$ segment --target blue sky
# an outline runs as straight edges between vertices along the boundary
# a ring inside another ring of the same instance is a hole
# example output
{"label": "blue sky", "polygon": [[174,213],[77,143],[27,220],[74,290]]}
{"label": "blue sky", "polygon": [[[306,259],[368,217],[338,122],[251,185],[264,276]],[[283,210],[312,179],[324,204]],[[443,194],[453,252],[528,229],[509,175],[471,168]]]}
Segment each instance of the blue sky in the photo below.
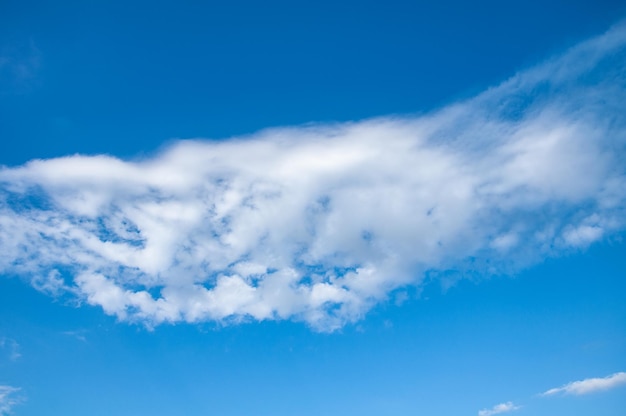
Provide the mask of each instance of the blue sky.
{"label": "blue sky", "polygon": [[0,9],[0,415],[133,415],[479,415],[623,415],[626,410],[626,282],[625,269],[626,189],[626,8],[618,2],[419,2],[163,2],[62,2],[58,4],[7,1]]}

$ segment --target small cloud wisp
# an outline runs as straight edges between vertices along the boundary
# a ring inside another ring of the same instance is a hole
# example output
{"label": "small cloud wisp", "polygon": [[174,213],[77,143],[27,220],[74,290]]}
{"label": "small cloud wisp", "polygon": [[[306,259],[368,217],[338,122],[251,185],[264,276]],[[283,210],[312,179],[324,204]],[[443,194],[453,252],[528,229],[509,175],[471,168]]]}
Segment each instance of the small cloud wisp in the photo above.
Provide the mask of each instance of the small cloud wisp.
{"label": "small cloud wisp", "polygon": [[552,396],[560,394],[575,395],[584,395],[614,388],[626,383],[626,372],[619,372],[602,378],[590,378],[578,381],[571,382],[561,387],[549,389],[541,395],[543,396]]}
{"label": "small cloud wisp", "polygon": [[7,416],[11,414],[13,407],[23,402],[23,398],[19,394],[21,389],[14,387],[6,385],[0,385],[0,416]]}
{"label": "small cloud wisp", "polygon": [[13,339],[5,337],[0,337],[0,349],[7,357],[10,361],[14,361],[18,360],[21,356],[20,349],[20,345]]}
{"label": "small cloud wisp", "polygon": [[520,407],[515,405],[511,402],[507,402],[503,403],[496,405],[490,409],[483,409],[478,412],[478,416],[490,416],[503,413],[509,412],[520,409]]}

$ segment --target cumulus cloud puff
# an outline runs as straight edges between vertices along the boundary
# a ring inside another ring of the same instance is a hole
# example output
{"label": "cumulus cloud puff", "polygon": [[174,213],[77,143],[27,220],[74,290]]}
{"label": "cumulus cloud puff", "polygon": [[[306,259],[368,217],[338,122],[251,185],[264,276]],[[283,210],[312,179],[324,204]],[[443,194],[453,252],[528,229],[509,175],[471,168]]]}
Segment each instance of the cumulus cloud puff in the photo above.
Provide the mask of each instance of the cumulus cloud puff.
{"label": "cumulus cloud puff", "polygon": [[561,387],[550,389],[542,394],[544,396],[550,396],[560,394],[564,394],[583,395],[596,392],[610,389],[626,383],[626,372],[619,372],[603,378],[591,378],[569,383]]}
{"label": "cumulus cloud puff", "polygon": [[626,27],[620,24],[601,36],[590,40],[475,97],[422,116],[377,118],[358,122],[270,129],[250,136],[220,141],[180,140],[156,156],[139,160],[126,160],[104,155],[34,160],[22,166],[0,169],[0,273],[23,276],[37,289],[55,296],[67,292],[123,320],[146,323],[291,319],[304,321],[319,330],[332,330],[357,319],[399,287],[420,284],[424,276],[452,270],[490,274],[509,271],[566,251],[580,249],[624,229],[626,198],[625,145],[626,81],[624,76]]}
{"label": "cumulus cloud puff", "polygon": [[511,402],[506,403],[502,403],[497,405],[490,409],[483,409],[478,412],[478,416],[490,416],[498,414],[512,411],[517,410],[521,407],[515,405]]}

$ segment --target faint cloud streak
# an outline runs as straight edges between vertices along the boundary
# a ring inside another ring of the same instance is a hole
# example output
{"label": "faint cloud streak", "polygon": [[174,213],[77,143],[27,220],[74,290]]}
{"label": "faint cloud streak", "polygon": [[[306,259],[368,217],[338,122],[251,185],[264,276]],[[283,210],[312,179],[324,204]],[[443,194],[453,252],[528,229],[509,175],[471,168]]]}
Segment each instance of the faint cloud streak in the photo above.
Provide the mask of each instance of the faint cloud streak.
{"label": "faint cloud streak", "polygon": [[11,414],[13,407],[23,402],[24,400],[23,396],[20,396],[19,393],[22,389],[6,385],[0,385],[0,416],[6,416]]}
{"label": "faint cloud streak", "polygon": [[561,387],[549,389],[541,395],[543,396],[551,396],[560,394],[575,395],[584,395],[614,388],[626,383],[626,372],[620,372],[601,378],[590,378],[578,381],[571,382]]}
{"label": "faint cloud streak", "polygon": [[0,340],[0,350],[4,351],[9,360],[14,361],[18,360],[21,356],[19,344],[14,340],[10,338],[2,337]]}
{"label": "faint cloud streak", "polygon": [[36,83],[42,59],[42,55],[40,51],[32,40],[25,42],[16,42],[2,45],[0,48],[0,93],[4,94],[11,93],[21,93],[29,91]]}

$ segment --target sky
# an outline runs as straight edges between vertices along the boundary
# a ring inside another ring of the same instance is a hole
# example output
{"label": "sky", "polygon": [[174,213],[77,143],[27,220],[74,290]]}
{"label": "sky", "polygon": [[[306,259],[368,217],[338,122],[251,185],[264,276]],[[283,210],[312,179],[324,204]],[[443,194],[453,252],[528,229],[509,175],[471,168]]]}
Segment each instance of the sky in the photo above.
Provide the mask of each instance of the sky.
{"label": "sky", "polygon": [[622,416],[626,411],[626,73],[626,6],[617,1],[433,2],[386,1],[146,2],[88,1],[36,2],[0,1],[0,416],[11,415],[364,415],[579,415]]}

